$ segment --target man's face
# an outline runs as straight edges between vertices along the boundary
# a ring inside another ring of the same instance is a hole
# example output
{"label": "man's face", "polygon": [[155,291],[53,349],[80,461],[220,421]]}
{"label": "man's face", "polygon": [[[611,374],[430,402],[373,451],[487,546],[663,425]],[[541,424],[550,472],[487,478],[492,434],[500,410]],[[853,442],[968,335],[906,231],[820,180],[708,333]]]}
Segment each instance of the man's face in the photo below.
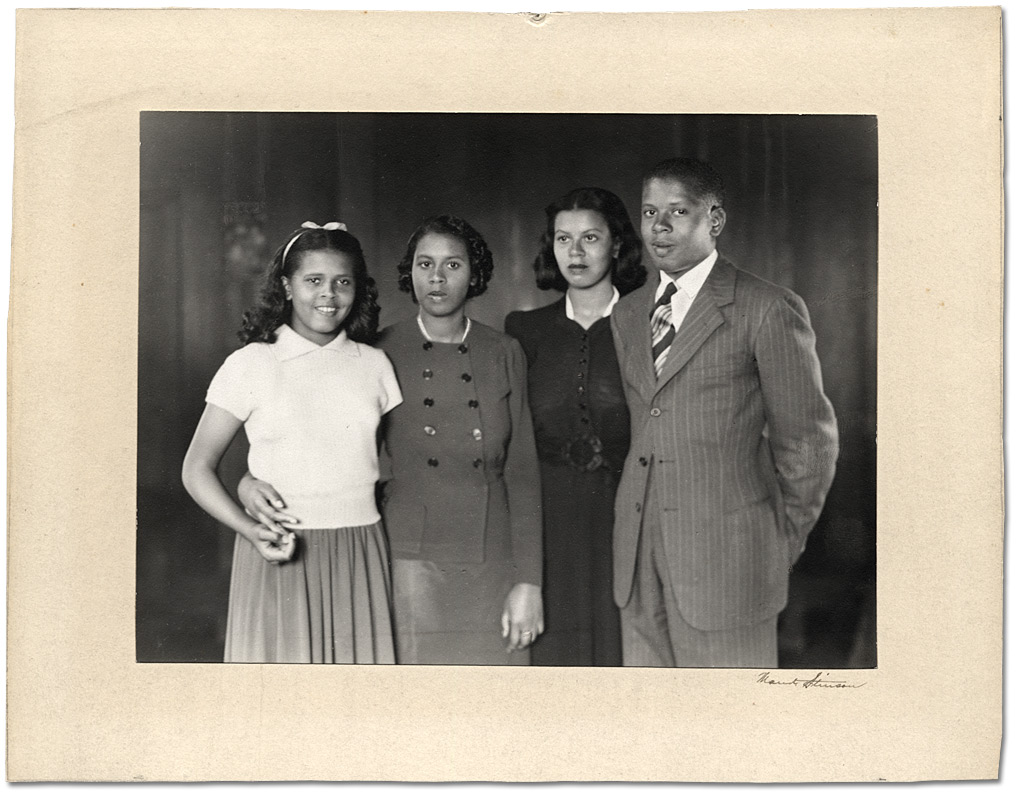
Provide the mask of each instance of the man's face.
{"label": "man's face", "polygon": [[672,276],[676,276],[688,270],[706,258],[715,248],[715,240],[725,224],[725,213],[722,208],[712,206],[711,199],[700,199],[686,189],[683,183],[677,180],[656,178],[646,182],[643,188],[641,214],[641,233],[646,253],[652,265]]}

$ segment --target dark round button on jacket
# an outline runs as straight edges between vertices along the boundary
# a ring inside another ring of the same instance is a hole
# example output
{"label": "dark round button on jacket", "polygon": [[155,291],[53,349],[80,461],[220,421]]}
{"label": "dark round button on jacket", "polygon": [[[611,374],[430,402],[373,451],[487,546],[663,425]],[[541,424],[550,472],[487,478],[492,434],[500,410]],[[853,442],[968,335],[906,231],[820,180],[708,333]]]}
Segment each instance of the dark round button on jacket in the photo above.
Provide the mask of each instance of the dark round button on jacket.
{"label": "dark round button on jacket", "polygon": [[434,404],[434,400],[431,398],[425,398],[423,401],[424,406],[428,407],[432,407]]}
{"label": "dark round button on jacket", "polygon": [[467,345],[462,343],[458,347],[458,351],[462,354],[467,353],[468,349]]}
{"label": "dark round button on jacket", "polygon": [[433,348],[433,343],[430,341],[425,341],[423,344],[423,349],[427,351]]}
{"label": "dark round button on jacket", "polygon": [[470,399],[472,400],[469,400],[468,404],[470,408],[477,408],[479,405],[478,401],[474,399]]}
{"label": "dark round button on jacket", "polygon": [[427,462],[429,466],[434,467],[438,467],[439,463],[438,459],[434,458],[429,458]]}
{"label": "dark round button on jacket", "polygon": [[471,382],[472,378],[470,374],[466,373],[461,374],[461,379],[465,382]]}
{"label": "dark round button on jacket", "polygon": [[640,457],[639,460],[640,465],[645,466],[649,465],[648,464],[648,459],[645,457]]}

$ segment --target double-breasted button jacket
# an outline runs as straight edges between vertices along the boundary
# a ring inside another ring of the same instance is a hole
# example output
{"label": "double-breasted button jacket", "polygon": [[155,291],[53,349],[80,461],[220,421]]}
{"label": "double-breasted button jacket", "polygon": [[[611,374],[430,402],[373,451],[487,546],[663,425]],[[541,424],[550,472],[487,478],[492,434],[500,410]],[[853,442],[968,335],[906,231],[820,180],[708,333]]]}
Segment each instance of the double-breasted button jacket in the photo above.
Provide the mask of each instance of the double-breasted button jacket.
{"label": "double-breasted button jacket", "polygon": [[392,360],[405,401],[384,419],[383,478],[387,478],[383,510],[393,558],[475,563],[497,559],[512,561],[516,581],[541,585],[542,557],[541,503],[538,466],[531,415],[527,404],[526,361],[520,345],[512,338],[474,320],[462,345],[426,341],[413,317],[385,329],[378,344]]}

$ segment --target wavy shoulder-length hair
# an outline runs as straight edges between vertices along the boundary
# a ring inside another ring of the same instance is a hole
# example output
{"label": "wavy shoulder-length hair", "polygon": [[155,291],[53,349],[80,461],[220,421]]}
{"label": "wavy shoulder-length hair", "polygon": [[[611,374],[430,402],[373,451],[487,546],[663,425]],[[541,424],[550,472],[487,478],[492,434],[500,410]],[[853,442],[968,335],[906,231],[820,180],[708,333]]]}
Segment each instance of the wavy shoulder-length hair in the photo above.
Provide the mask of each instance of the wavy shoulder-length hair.
{"label": "wavy shoulder-length hair", "polygon": [[616,194],[605,189],[594,187],[584,187],[573,190],[546,207],[547,227],[541,238],[539,251],[533,264],[538,288],[545,290],[553,289],[565,292],[569,287],[558,267],[554,252],[556,218],[560,212],[571,210],[587,210],[599,213],[606,222],[613,240],[620,245],[618,254],[611,267],[611,280],[622,296],[643,285],[648,275],[642,264],[642,243],[631,222],[624,203]]}
{"label": "wavy shoulder-length hair", "polygon": [[463,242],[467,250],[470,270],[470,281],[467,295],[468,299],[484,294],[494,269],[493,256],[481,234],[462,218],[449,215],[441,215],[425,219],[415,230],[408,241],[405,253],[398,265],[398,286],[401,291],[411,294],[412,299],[417,303],[413,288],[412,274],[414,255],[419,242],[426,234],[433,233],[452,237]]}
{"label": "wavy shoulder-length hair", "polygon": [[261,342],[272,343],[276,341],[276,329],[291,322],[292,303],[286,296],[282,277],[290,278],[300,265],[302,253],[323,250],[340,252],[348,257],[354,269],[355,293],[353,305],[343,324],[350,340],[370,344],[377,338],[379,312],[378,291],[374,281],[368,274],[365,259],[358,239],[344,230],[329,230],[321,228],[302,228],[293,232],[275,254],[263,279],[258,304],[244,315],[242,327],[238,334],[243,343]]}

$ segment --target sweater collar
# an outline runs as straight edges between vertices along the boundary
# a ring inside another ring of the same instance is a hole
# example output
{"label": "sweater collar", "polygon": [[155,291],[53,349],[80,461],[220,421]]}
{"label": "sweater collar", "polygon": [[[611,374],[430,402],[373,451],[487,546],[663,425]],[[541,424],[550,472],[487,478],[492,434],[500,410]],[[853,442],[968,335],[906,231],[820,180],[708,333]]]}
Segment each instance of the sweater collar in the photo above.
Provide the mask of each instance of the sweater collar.
{"label": "sweater collar", "polygon": [[341,330],[339,334],[328,344],[320,346],[298,334],[289,325],[285,324],[276,329],[276,341],[271,345],[274,353],[278,360],[283,361],[290,360],[314,352],[325,351],[343,354],[354,357],[360,357],[360,352],[357,344],[349,340],[345,330]]}

